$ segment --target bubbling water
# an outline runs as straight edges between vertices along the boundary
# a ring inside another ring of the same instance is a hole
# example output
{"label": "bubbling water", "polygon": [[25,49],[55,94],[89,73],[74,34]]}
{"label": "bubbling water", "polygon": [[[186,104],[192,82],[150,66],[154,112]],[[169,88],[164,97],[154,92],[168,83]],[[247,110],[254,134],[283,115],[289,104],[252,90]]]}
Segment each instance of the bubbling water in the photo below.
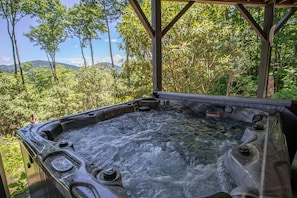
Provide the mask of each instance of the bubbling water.
{"label": "bubbling water", "polygon": [[229,192],[236,186],[234,182],[224,168],[223,163],[227,151],[231,148],[239,144],[244,131],[248,124],[240,122],[230,121],[200,117],[174,111],[151,111],[147,112],[138,112],[130,113],[86,127],[80,129],[70,130],[62,134],[59,141],[69,141],[73,143],[75,152],[88,161],[99,167],[105,168],[114,167],[119,169],[122,175],[123,184],[126,189],[129,196],[137,198],[142,197],[156,197],[160,198],[165,197],[201,197],[210,195],[220,191]]}

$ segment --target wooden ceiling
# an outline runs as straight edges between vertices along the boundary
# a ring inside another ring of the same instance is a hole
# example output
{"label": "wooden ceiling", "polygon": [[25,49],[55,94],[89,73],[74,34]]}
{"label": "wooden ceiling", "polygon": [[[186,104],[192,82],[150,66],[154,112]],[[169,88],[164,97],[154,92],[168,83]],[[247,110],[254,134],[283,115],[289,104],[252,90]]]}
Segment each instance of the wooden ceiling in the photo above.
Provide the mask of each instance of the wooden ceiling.
{"label": "wooden ceiling", "polygon": [[165,1],[186,2],[206,3],[211,4],[219,4],[236,5],[240,4],[250,6],[257,6],[255,7],[263,6],[267,5],[271,3],[275,3],[275,6],[278,8],[293,8],[293,7],[297,8],[297,0],[275,0],[277,1],[269,0],[191,0],[162,0]]}

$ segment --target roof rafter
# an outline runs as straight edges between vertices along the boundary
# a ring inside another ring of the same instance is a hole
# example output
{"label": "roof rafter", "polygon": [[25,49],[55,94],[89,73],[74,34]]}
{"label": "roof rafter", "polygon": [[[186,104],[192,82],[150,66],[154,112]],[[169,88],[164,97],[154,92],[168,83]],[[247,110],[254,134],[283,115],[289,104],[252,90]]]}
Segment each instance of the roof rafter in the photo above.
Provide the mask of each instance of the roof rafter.
{"label": "roof rafter", "polygon": [[242,4],[237,4],[239,5],[235,5],[236,7],[248,22],[256,32],[261,39],[263,40],[267,40],[267,37],[262,29],[259,25],[254,19],[250,13]]}
{"label": "roof rafter", "polygon": [[194,3],[196,1],[189,1],[189,2],[175,17],[163,30],[162,32],[162,36],[164,36],[170,29],[179,19]]}
{"label": "roof rafter", "polygon": [[[297,0],[276,0],[275,2],[272,0],[193,0],[197,3],[219,4],[234,5],[241,4],[247,6],[257,6],[257,7],[261,6],[265,6],[272,3],[275,3],[275,7],[277,8],[286,7],[297,7]],[[167,1],[184,2],[188,2],[191,0],[161,0],[163,1]]]}
{"label": "roof rafter", "polygon": [[291,8],[287,14],[280,20],[276,26],[275,31],[276,34],[283,26],[291,17],[297,10],[297,8],[295,7],[293,8]]}
{"label": "roof rafter", "polygon": [[139,4],[137,0],[129,0],[129,2],[133,8],[140,20],[146,30],[152,39],[154,36],[155,32],[154,32],[150,23],[144,13]]}

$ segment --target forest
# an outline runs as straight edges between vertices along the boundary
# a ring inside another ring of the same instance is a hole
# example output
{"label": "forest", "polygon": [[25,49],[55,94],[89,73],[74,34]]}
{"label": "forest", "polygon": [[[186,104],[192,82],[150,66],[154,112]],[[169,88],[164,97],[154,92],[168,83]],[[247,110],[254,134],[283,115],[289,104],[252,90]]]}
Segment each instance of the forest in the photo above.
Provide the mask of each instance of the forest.
{"label": "forest", "polygon": [[[145,96],[149,96],[152,92],[152,69],[151,40],[132,8],[127,1],[117,0],[82,0],[69,9],[58,0],[0,0],[0,17],[7,22],[7,29],[1,29],[0,34],[9,34],[11,42],[15,70],[11,73],[0,72],[0,117],[0,146],[10,190],[13,196],[26,191],[26,183],[16,130],[30,123],[30,115],[35,113],[40,122],[80,112]],[[163,54],[162,70],[163,74],[163,91],[245,97],[256,97],[260,57],[261,40],[240,14],[235,7],[223,5],[195,4],[172,28],[162,40]],[[285,99],[297,100],[297,14],[295,13],[284,27],[275,35],[272,47],[271,65],[269,75],[273,82],[273,94],[269,97]],[[109,48],[111,59],[111,66],[95,63],[92,51],[93,41],[100,38],[101,34],[110,31],[109,23],[117,21],[117,30],[123,41],[118,47],[126,51],[126,58],[120,70],[115,69],[113,61],[111,43]],[[25,15],[36,19],[38,25],[31,28],[30,32],[25,35],[31,42],[47,54],[50,68],[45,67],[35,68],[29,63],[23,64],[19,54],[15,29]],[[76,71],[56,65],[56,55],[59,50],[59,45],[69,38],[79,38],[81,55],[84,65]],[[184,3],[162,2],[162,25],[164,28],[184,6]],[[246,7],[259,24],[263,24],[264,8]],[[149,20],[151,8],[150,0],[138,1]],[[285,8],[275,10],[275,24],[289,11]],[[92,65],[87,65],[84,50],[90,50],[92,55]]]}

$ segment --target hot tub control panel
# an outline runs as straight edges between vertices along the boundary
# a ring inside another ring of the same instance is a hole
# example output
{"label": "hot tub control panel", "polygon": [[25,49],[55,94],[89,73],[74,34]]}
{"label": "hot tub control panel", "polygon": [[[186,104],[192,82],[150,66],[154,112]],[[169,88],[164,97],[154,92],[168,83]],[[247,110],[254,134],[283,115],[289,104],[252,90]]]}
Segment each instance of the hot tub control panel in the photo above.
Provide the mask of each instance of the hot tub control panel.
{"label": "hot tub control panel", "polygon": [[67,158],[63,157],[61,157],[54,159],[51,163],[52,167],[57,171],[61,173],[64,172],[68,171],[73,168],[73,166],[72,162],[70,162]]}
{"label": "hot tub control panel", "polygon": [[112,198],[123,197],[127,197],[124,189],[122,185],[121,177],[119,171],[117,171],[98,169],[98,175],[104,175],[103,179],[99,179],[88,172],[86,163],[80,159],[70,150],[65,149],[57,152],[51,153],[43,159],[45,167],[47,167],[48,171],[52,174],[69,189],[69,193],[74,197],[85,197],[89,198],[104,197]]}

